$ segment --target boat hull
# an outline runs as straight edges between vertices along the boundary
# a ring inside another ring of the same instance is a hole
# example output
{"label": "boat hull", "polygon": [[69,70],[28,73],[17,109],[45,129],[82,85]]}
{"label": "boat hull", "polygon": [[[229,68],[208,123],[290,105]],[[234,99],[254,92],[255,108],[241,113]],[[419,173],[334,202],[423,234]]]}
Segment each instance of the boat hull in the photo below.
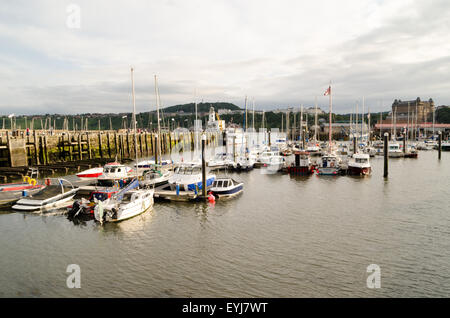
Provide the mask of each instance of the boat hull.
{"label": "boat hull", "polygon": [[310,174],[314,173],[314,167],[312,166],[291,166],[286,169],[288,169],[288,173],[292,175],[312,175]]}
{"label": "boat hull", "polygon": [[329,175],[333,176],[334,175],[338,175],[339,171],[339,168],[335,167],[319,167],[317,171],[318,171],[318,175]]}
{"label": "boat hull", "polygon": [[243,192],[243,186],[242,184],[230,189],[225,190],[211,189],[211,191],[215,197],[222,198],[233,197],[238,195]]}
{"label": "boat hull", "polygon": [[371,173],[371,167],[366,167],[350,166],[349,164],[348,168],[348,172],[346,172],[350,175],[354,175],[358,176],[365,175],[370,175]]}

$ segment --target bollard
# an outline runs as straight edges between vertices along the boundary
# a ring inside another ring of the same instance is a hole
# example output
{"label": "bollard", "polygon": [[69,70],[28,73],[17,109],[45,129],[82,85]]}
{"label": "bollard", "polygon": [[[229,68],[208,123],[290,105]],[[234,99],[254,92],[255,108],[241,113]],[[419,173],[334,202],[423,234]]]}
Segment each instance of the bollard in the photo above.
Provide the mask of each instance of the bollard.
{"label": "bollard", "polygon": [[438,133],[439,138],[438,136],[438,159],[441,160],[441,150],[442,146],[441,148],[442,142],[442,133],[440,130]]}
{"label": "bollard", "polygon": [[202,195],[206,200],[206,191],[207,187],[206,180],[206,169],[205,150],[206,136],[204,133],[202,136]]}
{"label": "bollard", "polygon": [[388,139],[389,135],[390,134],[386,133],[384,135],[384,178],[387,178],[388,176]]}

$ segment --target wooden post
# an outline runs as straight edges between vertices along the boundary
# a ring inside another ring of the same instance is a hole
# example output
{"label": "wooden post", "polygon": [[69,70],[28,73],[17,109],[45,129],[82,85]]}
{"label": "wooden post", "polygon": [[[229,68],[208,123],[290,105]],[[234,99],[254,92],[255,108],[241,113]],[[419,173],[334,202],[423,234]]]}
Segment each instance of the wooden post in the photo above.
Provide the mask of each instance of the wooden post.
{"label": "wooden post", "polygon": [[107,134],[107,143],[108,153],[108,157],[111,158],[111,151],[110,138],[110,134],[109,132],[105,133]]}
{"label": "wooden post", "polygon": [[140,156],[142,157],[143,154],[142,149],[142,133],[140,133],[139,136],[139,148]]}
{"label": "wooden post", "polygon": [[78,136],[78,146],[79,156],[79,160],[82,160],[83,157],[82,152],[81,135],[81,133],[79,133]]}
{"label": "wooden post", "polygon": [[114,132],[114,141],[115,155],[117,158],[118,154],[118,145],[117,134],[118,133]]}
{"label": "wooden post", "polygon": [[37,138],[36,131],[33,131],[34,139],[34,147],[35,153],[36,165],[39,165],[40,164],[39,157],[39,150]]}
{"label": "wooden post", "polygon": [[129,138],[129,134],[127,130],[126,137],[126,145],[127,153],[128,157],[131,157],[130,153]]}
{"label": "wooden post", "polygon": [[389,135],[386,131],[386,133],[384,133],[384,174],[384,178],[387,178],[388,176],[388,150],[389,152],[388,141]]}
{"label": "wooden post", "polygon": [[403,136],[403,153],[406,154],[406,133],[404,133]]}
{"label": "wooden post", "polygon": [[440,130],[438,133],[438,159],[441,160],[441,156],[442,142],[442,133]]}
{"label": "wooden post", "polygon": [[146,131],[144,132],[145,146],[146,151],[146,156],[149,156],[148,140],[148,135]]}
{"label": "wooden post", "polygon": [[47,136],[46,134],[44,137],[44,146],[45,160],[45,164],[49,164],[48,151]]}
{"label": "wooden post", "polygon": [[100,158],[103,158],[102,140],[101,132],[99,132],[98,135],[99,150],[99,154]]}
{"label": "wooden post", "polygon": [[202,196],[205,200],[206,198],[207,183],[206,178],[206,169],[205,150],[206,136],[204,133],[202,136]]}
{"label": "wooden post", "polygon": [[73,151],[72,138],[69,132],[68,134],[68,138],[69,152],[69,156],[71,161],[73,161]]}
{"label": "wooden post", "polygon": [[88,154],[89,159],[92,159],[92,150],[90,142],[90,136],[89,132],[86,132],[86,138],[87,142]]}

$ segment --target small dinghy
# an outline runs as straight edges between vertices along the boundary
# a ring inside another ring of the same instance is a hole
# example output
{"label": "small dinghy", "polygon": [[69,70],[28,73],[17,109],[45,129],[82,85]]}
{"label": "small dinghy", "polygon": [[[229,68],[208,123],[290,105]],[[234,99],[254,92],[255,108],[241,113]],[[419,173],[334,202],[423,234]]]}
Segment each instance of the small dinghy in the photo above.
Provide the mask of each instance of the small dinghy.
{"label": "small dinghy", "polygon": [[214,181],[210,190],[214,196],[219,198],[228,197],[233,197],[243,192],[243,183],[227,177],[221,177],[223,178],[218,178]]}
{"label": "small dinghy", "polygon": [[143,172],[143,176],[140,179],[139,183],[141,187],[158,187],[162,185],[164,185],[168,183],[170,177],[174,174],[173,171],[169,170],[165,170],[154,168],[153,169],[149,169]]}
{"label": "small dinghy", "polygon": [[[46,211],[67,206],[73,198],[77,192],[79,188],[75,188],[70,182],[64,179],[58,179],[58,184],[52,185],[50,182],[50,178],[46,180],[47,187],[40,192],[32,196],[20,199],[16,204],[11,207],[15,210],[28,211]],[[69,183],[70,186],[64,185],[64,182]]]}

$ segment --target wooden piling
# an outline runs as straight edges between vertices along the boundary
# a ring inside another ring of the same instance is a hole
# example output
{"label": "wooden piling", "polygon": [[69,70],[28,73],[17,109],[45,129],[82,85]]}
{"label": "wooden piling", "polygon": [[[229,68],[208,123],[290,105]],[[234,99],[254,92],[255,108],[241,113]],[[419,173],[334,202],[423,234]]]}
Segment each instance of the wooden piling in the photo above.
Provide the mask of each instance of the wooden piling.
{"label": "wooden piling", "polygon": [[442,144],[442,133],[440,130],[438,133],[438,160],[441,160],[441,156]]}
{"label": "wooden piling", "polygon": [[389,141],[388,143],[389,134],[387,133],[385,133],[384,136],[384,172],[383,177],[386,178],[388,177],[388,153],[389,149],[388,145]]}
{"label": "wooden piling", "polygon": [[202,136],[202,196],[205,200],[206,198],[207,183],[206,178],[206,167],[205,152],[206,136],[204,133]]}

